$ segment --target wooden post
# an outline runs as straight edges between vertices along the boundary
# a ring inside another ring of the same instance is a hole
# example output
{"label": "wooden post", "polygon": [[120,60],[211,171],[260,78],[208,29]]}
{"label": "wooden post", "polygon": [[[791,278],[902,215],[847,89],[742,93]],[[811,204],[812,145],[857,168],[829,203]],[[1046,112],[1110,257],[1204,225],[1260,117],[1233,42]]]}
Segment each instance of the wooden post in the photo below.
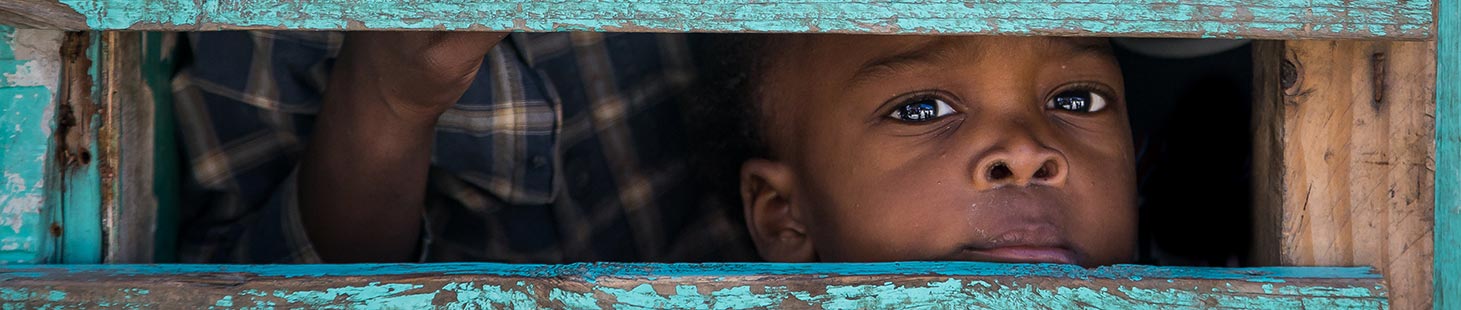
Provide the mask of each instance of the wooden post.
{"label": "wooden post", "polygon": [[1436,98],[1437,106],[1435,115],[1437,152],[1434,184],[1436,196],[1435,222],[1435,309],[1461,309],[1461,0],[1444,0],[1439,2],[1438,27],[1438,67],[1436,83]]}
{"label": "wooden post", "polygon": [[[103,185],[104,198],[101,213],[106,230],[103,237],[102,261],[109,263],[152,263],[157,200],[153,192],[154,108],[152,91],[143,77],[142,32],[107,31],[94,33],[100,36],[99,45],[98,104],[114,111],[105,115],[113,120],[99,132],[104,165],[112,174]],[[124,160],[121,150],[127,151]]]}
{"label": "wooden post", "polygon": [[1263,42],[1255,47],[1255,170],[1256,262],[1267,264],[1335,266],[1371,265],[1379,269],[1390,285],[1392,304],[1400,309],[1425,309],[1431,304],[1433,196],[1433,93],[1435,47],[1431,42],[1289,41]]}
{"label": "wooden post", "polygon": [[66,263],[99,263],[102,259],[104,228],[102,212],[116,203],[115,181],[117,161],[120,155],[116,149],[114,135],[116,128],[114,109],[99,100],[98,73],[102,70],[98,61],[98,38],[92,32],[66,32],[60,50],[62,60],[60,85],[56,102],[56,115],[53,148],[47,173],[46,181],[49,186],[46,205],[55,218],[52,227],[53,233],[60,236],[60,245],[51,261]]}

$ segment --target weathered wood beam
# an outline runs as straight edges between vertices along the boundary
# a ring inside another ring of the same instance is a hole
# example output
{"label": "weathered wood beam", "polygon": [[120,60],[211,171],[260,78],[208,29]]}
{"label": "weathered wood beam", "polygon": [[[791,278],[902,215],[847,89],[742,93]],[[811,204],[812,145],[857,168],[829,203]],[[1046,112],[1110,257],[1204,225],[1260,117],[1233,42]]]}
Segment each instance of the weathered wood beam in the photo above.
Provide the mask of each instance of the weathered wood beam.
{"label": "weathered wood beam", "polygon": [[0,241],[0,263],[42,263],[51,258],[59,236],[59,226],[54,226],[53,212],[47,208],[48,194],[54,187],[49,180],[55,123],[56,101],[63,61],[59,52],[63,36],[62,31],[25,29],[16,29],[0,25],[0,173]]}
{"label": "weathered wood beam", "polygon": [[1439,11],[1438,65],[1436,83],[1436,168],[1434,183],[1436,196],[1435,221],[1435,309],[1461,309],[1461,0],[1442,1]]}
{"label": "weathered wood beam", "polygon": [[429,305],[476,308],[553,308],[557,309],[642,308],[661,309],[706,308],[723,309],[778,308],[999,308],[1003,309],[1068,308],[1126,309],[1146,308],[1295,309],[1383,309],[1388,307],[1383,280],[1366,268],[1283,267],[1277,268],[1190,268],[1123,265],[1090,269],[1067,265],[1000,264],[965,262],[907,262],[859,264],[785,264],[763,263],[695,264],[615,264],[521,265],[482,263],[383,265],[134,265],[0,266],[0,303],[28,308],[165,307],[169,308],[220,307],[254,307],[421,308]]}
{"label": "weathered wood beam", "polygon": [[1289,41],[1260,43],[1255,54],[1255,193],[1257,261],[1266,264],[1318,266],[1372,265],[1389,280],[1393,304],[1400,309],[1427,309],[1432,302],[1433,206],[1435,156],[1433,132],[1435,104],[1434,91],[1436,52],[1434,42]]}
{"label": "weathered wood beam", "polygon": [[70,7],[55,0],[8,0],[0,2],[0,24],[24,28],[58,30],[82,30],[88,28],[83,16]]}
{"label": "weathered wood beam", "polygon": [[111,176],[103,182],[103,198],[100,213],[103,218],[102,261],[109,263],[151,263],[153,257],[157,211],[157,201],[153,192],[154,106],[152,91],[143,77],[142,32],[107,31],[97,33],[100,37],[99,42],[98,104],[113,111],[105,115],[110,118],[99,131],[99,146],[104,170]]}
{"label": "weathered wood beam", "polygon": [[507,31],[726,32],[801,32],[915,34],[976,34],[1284,39],[1311,38],[1372,39],[1425,39],[1433,37],[1433,0],[1390,1],[1372,0],[1359,1],[1139,0],[1051,1],[1042,0],[822,1],[773,0],[767,1],[711,0],[585,1],[517,1],[441,0],[435,1],[283,0],[58,0],[83,17],[47,13],[59,10],[51,1],[27,0],[6,10],[14,15],[54,17],[64,29],[186,31],[240,29],[340,30],[393,29]]}
{"label": "weathered wood beam", "polygon": [[62,61],[60,69],[60,85],[55,103],[55,122],[52,151],[48,156],[46,212],[52,214],[51,235],[58,235],[61,239],[50,262],[75,263],[100,263],[102,255],[104,228],[102,212],[115,204],[116,165],[121,155],[115,148],[115,109],[96,99],[101,96],[98,85],[101,69],[98,61],[97,34],[90,32],[65,32],[59,51]]}

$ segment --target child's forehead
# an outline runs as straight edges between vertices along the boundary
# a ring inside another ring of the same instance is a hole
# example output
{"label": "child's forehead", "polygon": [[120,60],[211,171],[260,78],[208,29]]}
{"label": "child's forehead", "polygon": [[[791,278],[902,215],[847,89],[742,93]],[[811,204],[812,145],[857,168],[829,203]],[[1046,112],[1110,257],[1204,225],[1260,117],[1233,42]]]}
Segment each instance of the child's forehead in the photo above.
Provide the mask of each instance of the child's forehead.
{"label": "child's forehead", "polygon": [[1018,45],[1032,45],[1056,49],[1062,49],[1077,53],[1110,53],[1109,38],[1077,37],[1025,37],[1003,36],[926,36],[878,35],[811,34],[784,36],[779,44],[773,44],[781,50],[809,52],[813,54],[836,54],[842,57],[861,55],[869,57],[884,57],[907,54],[933,54],[955,50],[981,52],[999,52]]}
{"label": "child's forehead", "polygon": [[911,36],[812,34],[787,36],[768,46],[781,58],[771,61],[772,67],[788,66],[770,71],[794,75],[814,74],[818,76],[839,75],[851,82],[858,82],[868,78],[919,67],[941,67],[958,59],[978,59],[988,56],[1005,60],[992,60],[996,63],[1014,58],[1031,57],[1109,59],[1113,57],[1108,38],[1068,37],[955,36]]}

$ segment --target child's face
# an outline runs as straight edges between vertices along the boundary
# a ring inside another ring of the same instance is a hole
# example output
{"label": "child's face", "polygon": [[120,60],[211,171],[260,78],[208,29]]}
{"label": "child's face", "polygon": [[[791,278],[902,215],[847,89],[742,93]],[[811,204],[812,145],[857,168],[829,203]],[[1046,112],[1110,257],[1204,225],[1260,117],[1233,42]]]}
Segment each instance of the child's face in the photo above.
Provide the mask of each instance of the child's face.
{"label": "child's face", "polygon": [[957,260],[1070,263],[1090,266],[1130,261],[1135,240],[1134,159],[1126,113],[1122,76],[1103,39],[1018,37],[801,35],[776,37],[756,96],[773,160],[753,159],[742,167],[742,190],[748,221],[761,255],[771,261],[817,261]]}

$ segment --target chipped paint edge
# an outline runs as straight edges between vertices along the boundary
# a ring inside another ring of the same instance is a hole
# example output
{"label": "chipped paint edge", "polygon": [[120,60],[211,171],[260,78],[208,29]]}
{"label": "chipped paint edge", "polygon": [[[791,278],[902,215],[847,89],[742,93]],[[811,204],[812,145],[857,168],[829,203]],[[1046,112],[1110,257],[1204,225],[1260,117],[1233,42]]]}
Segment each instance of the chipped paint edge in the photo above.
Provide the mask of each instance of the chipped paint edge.
{"label": "chipped paint edge", "polygon": [[284,265],[136,265],[0,266],[0,302],[36,307],[152,307],[165,302],[225,308],[332,307],[359,309],[418,308],[428,304],[448,308],[559,308],[582,309],[613,308],[744,309],[802,305],[829,308],[892,308],[915,307],[977,308],[1087,307],[1104,308],[1201,308],[1216,307],[1258,309],[1300,308],[1351,309],[1387,309],[1389,305],[1383,280],[1368,267],[1193,268],[1122,265],[1085,269],[1069,265],[960,262],[898,262],[802,264],[754,263],[660,264],[632,263],[586,263],[559,265],[528,265],[481,263],[426,264]]}
{"label": "chipped paint edge", "polygon": [[[1072,265],[1048,264],[1011,264],[972,262],[888,262],[884,263],[601,263],[541,264],[465,263],[398,264],[244,265],[182,264],[132,265],[0,266],[0,280],[31,276],[73,274],[92,274],[100,276],[137,276],[200,273],[244,273],[267,277],[345,277],[387,276],[424,273],[450,275],[487,275],[509,277],[580,277],[588,279],[603,277],[643,277],[658,276],[681,277],[716,276],[772,276],[818,274],[846,276],[862,276],[895,274],[904,275],[992,276],[1015,274],[1044,277],[1080,279],[1128,279],[1144,277],[1240,280],[1250,282],[1281,282],[1286,279],[1381,279],[1370,267],[1247,267],[1243,268],[1151,266],[1147,265],[1113,265],[1088,269]],[[45,273],[14,273],[19,270],[45,271]]]}
{"label": "chipped paint edge", "polygon": [[1422,39],[1432,38],[1433,1],[1327,1],[1289,0],[1264,1],[1262,7],[1245,0],[1217,0],[1194,3],[1147,0],[1129,1],[1052,2],[1012,0],[888,2],[876,1],[827,2],[687,0],[560,2],[471,1],[380,1],[320,0],[303,2],[275,0],[219,1],[59,0],[82,15],[92,30],[149,30],[182,31],[244,29],[343,30],[392,29],[508,31],[755,32],[799,32],[917,34],[1104,35],[1218,38],[1373,38]]}
{"label": "chipped paint edge", "polygon": [[[110,110],[101,106],[102,90],[102,44],[100,32],[92,32],[85,39],[89,41],[83,55],[90,62],[85,77],[78,77],[75,81],[89,80],[89,100],[79,101],[68,104],[87,104],[94,105],[92,112],[78,114],[85,117],[73,130],[82,130],[80,145],[91,159],[69,168],[57,167],[50,172],[63,184],[52,189],[51,193],[55,198],[49,206],[57,216],[62,229],[58,258],[60,263],[73,264],[90,264],[102,262],[103,239],[104,233],[102,214],[104,184],[101,166],[107,154],[99,150],[98,139],[104,139],[101,129],[103,123],[108,121]],[[73,107],[74,111],[86,108]]]}
{"label": "chipped paint edge", "polygon": [[61,31],[21,29],[0,25],[0,169],[3,173],[0,177],[0,264],[47,262],[57,239],[50,234],[51,214],[47,204],[49,160],[53,147],[52,134],[54,130],[54,96],[59,82],[60,62],[58,51],[62,35]]}

